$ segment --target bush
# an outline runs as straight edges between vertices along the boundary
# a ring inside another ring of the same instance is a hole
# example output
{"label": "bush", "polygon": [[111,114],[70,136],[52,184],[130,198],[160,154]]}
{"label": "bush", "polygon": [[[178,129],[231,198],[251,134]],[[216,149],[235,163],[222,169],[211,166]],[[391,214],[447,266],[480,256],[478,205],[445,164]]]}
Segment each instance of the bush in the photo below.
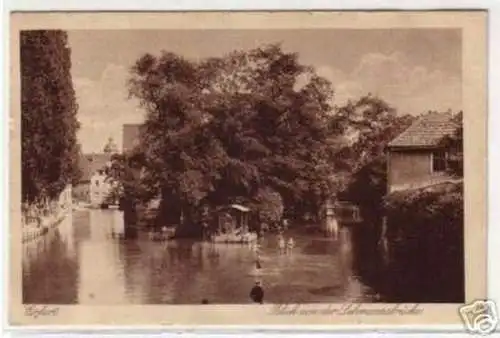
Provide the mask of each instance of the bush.
{"label": "bush", "polygon": [[283,202],[281,195],[277,192],[270,188],[266,187],[259,190],[252,206],[258,214],[259,221],[269,224],[278,223],[282,218],[284,209]]}
{"label": "bush", "polygon": [[375,222],[382,217],[383,211],[383,201],[387,191],[387,163],[385,154],[376,158],[362,167],[356,172],[353,175],[346,190],[339,194],[339,197],[348,201],[360,207],[363,217],[366,221]]}
{"label": "bush", "polygon": [[396,273],[394,280],[402,286],[394,288],[398,290],[410,288],[426,299],[417,299],[421,301],[450,301],[459,302],[464,300],[464,248],[463,243],[464,217],[463,182],[458,183],[445,183],[420,189],[395,192],[387,196],[385,200],[385,206],[387,214],[387,237],[390,249],[391,263],[391,271]]}

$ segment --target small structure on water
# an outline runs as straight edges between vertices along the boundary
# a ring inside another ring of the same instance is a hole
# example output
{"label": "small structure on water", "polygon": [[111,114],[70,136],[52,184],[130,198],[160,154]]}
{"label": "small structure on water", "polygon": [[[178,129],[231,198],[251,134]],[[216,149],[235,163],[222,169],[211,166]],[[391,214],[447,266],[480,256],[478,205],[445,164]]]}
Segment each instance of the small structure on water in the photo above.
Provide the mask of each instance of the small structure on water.
{"label": "small structure on water", "polygon": [[359,208],[352,204],[347,202],[341,201],[332,202],[331,200],[327,200],[324,205],[323,210],[322,219],[324,224],[324,228],[327,235],[336,237],[338,233],[339,229],[341,225],[348,226],[359,223],[362,221]]}
{"label": "small structure on water", "polygon": [[254,242],[258,237],[256,233],[250,232],[248,224],[250,209],[244,206],[237,204],[234,204],[222,207],[217,210],[218,214],[218,221],[216,233],[212,237],[212,241],[226,243],[247,243]]}
{"label": "small structure on water", "polygon": [[347,202],[339,201],[334,208],[335,215],[338,221],[343,224],[349,225],[362,222],[362,219],[360,213],[359,207]]}

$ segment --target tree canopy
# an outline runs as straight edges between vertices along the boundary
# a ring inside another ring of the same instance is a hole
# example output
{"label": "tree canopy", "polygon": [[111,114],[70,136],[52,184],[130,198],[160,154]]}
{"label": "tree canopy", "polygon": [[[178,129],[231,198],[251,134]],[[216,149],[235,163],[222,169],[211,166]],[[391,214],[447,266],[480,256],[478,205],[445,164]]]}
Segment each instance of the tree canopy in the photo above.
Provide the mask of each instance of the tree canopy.
{"label": "tree canopy", "polygon": [[47,198],[51,199],[57,197],[67,184],[78,178],[78,146],[76,140],[76,131],[80,127],[76,118],[77,106],[70,71],[71,65],[70,50],[67,44],[67,36],[65,32],[56,30],[22,31],[20,40],[21,80],[21,121],[22,143],[22,198],[24,202],[35,203]]}
{"label": "tree canopy", "polygon": [[329,124],[332,129],[332,135],[340,135],[342,141],[332,148],[331,161],[336,169],[337,189],[340,198],[345,199],[360,206],[364,213],[377,214],[380,210],[381,202],[386,193],[386,147],[389,142],[413,123],[415,117],[408,115],[398,115],[395,109],[382,99],[369,93],[354,102],[348,102],[345,106],[337,108],[337,113],[331,117]]}
{"label": "tree canopy", "polygon": [[[146,118],[136,153],[141,155],[142,172],[139,185],[146,186],[148,199],[159,195],[169,204],[169,214],[176,208],[191,208],[203,203],[215,205],[237,202],[254,205],[265,218],[273,219],[284,212],[294,214],[317,213],[325,199],[341,191],[350,196],[367,182],[373,186],[374,193],[379,194],[383,181],[377,178],[384,166],[383,157],[387,143],[412,123],[414,116],[398,115],[395,109],[379,97],[369,94],[340,107],[332,106],[334,92],[331,83],[317,74],[313,68],[300,63],[297,54],[286,52],[278,45],[274,44],[246,51],[236,51],[224,56],[193,61],[163,50],[159,55],[145,54],[131,68],[129,84],[130,96],[137,98],[146,112]],[[263,203],[275,206],[275,210],[264,210]]]}
{"label": "tree canopy", "polygon": [[218,58],[212,58],[196,62],[187,60],[175,54],[164,52],[157,56],[146,54],[131,69],[130,94],[139,99],[147,114],[141,145],[145,158],[145,176],[153,177],[162,189],[170,192],[170,199],[174,198],[187,205],[196,205],[203,200],[214,204],[227,203],[242,197],[253,199],[264,188],[269,188],[281,195],[287,206],[313,206],[303,202],[316,201],[328,193],[328,179],[331,169],[328,164],[328,114],[332,108],[329,103],[333,93],[329,82],[316,74],[312,68],[300,64],[296,54],[284,52],[279,45],[270,45],[248,51],[240,51]]}
{"label": "tree canopy", "polygon": [[339,171],[356,172],[369,163],[383,154],[388,143],[404,130],[414,121],[414,117],[410,115],[398,115],[396,109],[379,97],[369,94],[354,102],[350,101],[343,107],[337,108],[337,113],[330,119],[330,125],[334,134],[338,136],[338,132],[344,138],[344,142],[337,147],[333,148],[333,161]]}

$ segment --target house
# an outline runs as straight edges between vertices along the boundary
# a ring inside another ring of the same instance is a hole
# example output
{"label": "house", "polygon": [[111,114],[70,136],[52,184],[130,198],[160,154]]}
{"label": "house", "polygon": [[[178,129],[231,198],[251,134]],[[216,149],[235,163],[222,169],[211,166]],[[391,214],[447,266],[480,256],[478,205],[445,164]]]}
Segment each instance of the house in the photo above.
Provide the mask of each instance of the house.
{"label": "house", "polygon": [[105,168],[111,160],[111,154],[102,153],[83,154],[80,159],[80,167],[82,172],[82,176],[78,185],[72,190],[76,199],[88,203],[94,206],[100,205],[101,196],[106,192],[107,187],[101,183],[105,179],[104,172]]}
{"label": "house", "polygon": [[106,180],[105,169],[110,163],[112,155],[117,152],[117,148],[112,138],[109,138],[107,143],[104,148],[103,153],[99,153],[83,154],[80,156],[79,163],[82,174],[78,185],[73,188],[73,196],[77,199],[89,203],[94,206],[100,206],[104,200],[109,194],[111,188]]}
{"label": "house", "polygon": [[67,184],[63,191],[59,194],[58,202],[60,210],[61,209],[66,210],[70,207],[71,207],[73,202],[72,197],[72,188],[71,184]]}
{"label": "house", "polygon": [[111,158],[108,154],[96,153],[89,154],[81,154],[79,160],[79,165],[81,173],[82,174],[78,183],[73,188],[73,197],[75,201],[90,203],[91,201],[91,197],[90,190],[92,177],[100,170],[104,168]]}
{"label": "house", "polygon": [[446,145],[445,139],[452,136],[461,126],[461,120],[449,113],[429,113],[419,118],[407,129],[388,144],[388,154],[387,167],[388,172],[387,181],[389,193],[398,190],[417,188],[454,179],[449,172],[450,157],[460,150],[453,149]]}
{"label": "house", "polygon": [[90,202],[92,206],[96,207],[100,207],[104,204],[105,200],[108,196],[111,191],[111,186],[107,180],[107,176],[104,170],[105,169],[101,169],[96,171],[92,176],[90,182],[89,188]]}

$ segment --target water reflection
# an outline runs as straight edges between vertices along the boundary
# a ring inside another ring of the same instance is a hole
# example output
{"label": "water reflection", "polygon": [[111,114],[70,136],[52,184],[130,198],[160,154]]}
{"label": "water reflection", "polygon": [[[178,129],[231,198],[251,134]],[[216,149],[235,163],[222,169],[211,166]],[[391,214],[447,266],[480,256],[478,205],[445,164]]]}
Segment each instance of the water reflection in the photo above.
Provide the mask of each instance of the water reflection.
{"label": "water reflection", "polygon": [[105,210],[89,210],[78,212],[63,226],[26,246],[23,261],[23,279],[24,301],[28,303],[71,303],[108,305],[129,303],[142,304],[199,304],[203,298],[212,303],[250,303],[249,292],[257,277],[263,282],[266,303],[301,302],[314,302],[373,301],[373,292],[362,283],[353,269],[353,251],[350,229],[340,228],[337,241],[317,235],[307,235],[289,232],[285,234],[286,239],[293,235],[296,245],[291,255],[279,254],[277,237],[271,235],[261,241],[262,272],[258,277],[255,273],[254,254],[249,246],[207,243],[187,240],[179,240],[162,243],[149,241],[146,236],[133,240],[123,240],[124,227],[123,216],[119,211]]}
{"label": "water reflection", "polygon": [[[77,302],[77,293],[79,274],[77,255],[73,240],[68,240],[67,233],[64,235],[59,231],[53,231],[44,236],[43,240],[34,240],[23,245],[23,303],[46,304],[46,303],[57,304],[71,304]],[[63,232],[71,228],[72,218],[70,217],[59,226]]]}

